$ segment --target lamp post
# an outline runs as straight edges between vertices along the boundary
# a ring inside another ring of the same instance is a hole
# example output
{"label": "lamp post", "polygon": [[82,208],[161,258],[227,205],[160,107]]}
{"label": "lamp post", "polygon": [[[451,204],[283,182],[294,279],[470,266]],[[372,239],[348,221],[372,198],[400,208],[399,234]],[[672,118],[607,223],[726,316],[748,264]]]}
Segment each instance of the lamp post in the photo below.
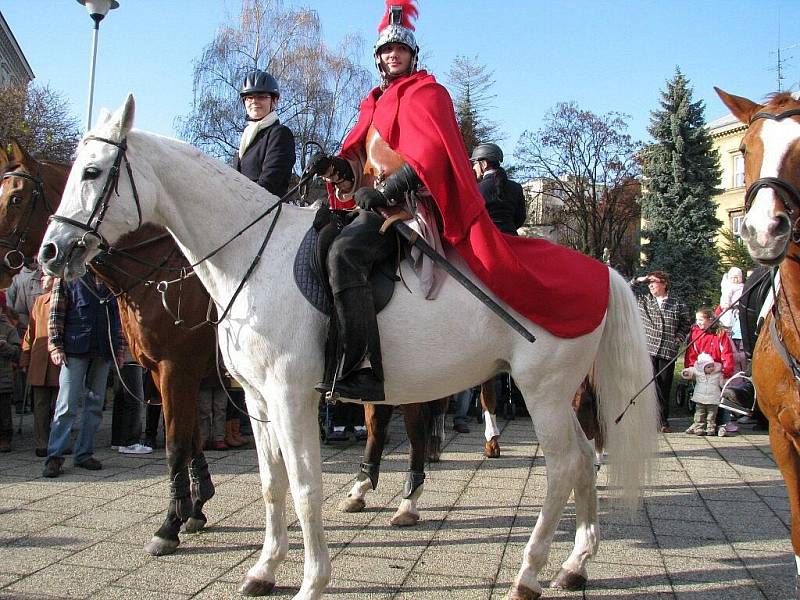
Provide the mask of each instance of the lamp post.
{"label": "lamp post", "polygon": [[92,52],[90,67],[89,88],[86,129],[87,132],[91,127],[95,73],[96,60],[99,30],[99,25],[109,11],[109,10],[118,8],[120,3],[116,0],[77,0],[80,4],[85,6],[90,16],[94,22]]}

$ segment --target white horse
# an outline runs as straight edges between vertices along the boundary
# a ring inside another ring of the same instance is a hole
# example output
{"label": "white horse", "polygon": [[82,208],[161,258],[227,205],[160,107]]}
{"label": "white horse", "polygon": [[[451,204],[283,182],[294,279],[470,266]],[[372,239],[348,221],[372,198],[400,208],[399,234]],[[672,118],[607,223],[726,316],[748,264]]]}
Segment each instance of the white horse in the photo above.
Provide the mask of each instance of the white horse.
{"label": "white horse", "polygon": [[[634,297],[624,279],[612,269],[607,315],[595,331],[575,339],[558,339],[534,323],[521,319],[538,339],[531,345],[455,282],[448,279],[435,302],[400,288],[379,319],[386,373],[387,402],[404,404],[442,397],[477,384],[504,370],[511,372],[526,401],[547,466],[547,494],[508,598],[527,600],[541,595],[538,573],[544,567],[555,530],[570,493],[574,490],[577,528],[574,548],[553,585],[576,587],[586,582],[586,564],[599,547],[593,446],[585,439],[570,404],[584,374],[595,364],[600,412],[608,443],[610,487],[630,506],[635,506],[656,452],[657,407],[651,385],[617,425],[612,421],[651,377],[652,371]],[[287,556],[286,494],[290,489],[303,533],[305,553],[304,578],[296,599],[320,599],[330,578],[331,565],[322,522],[322,479],[317,414],[318,396],[312,388],[323,372],[323,348],[326,319],[302,298],[291,277],[294,254],[313,219],[313,211],[286,205],[279,216],[273,214],[195,269],[222,314],[272,223],[277,220],[261,260],[219,327],[221,351],[228,369],[244,386],[249,413],[267,422],[253,421],[266,511],[266,535],[261,556],[245,577],[241,590],[245,595],[264,594],[274,587],[277,568]],[[97,251],[98,235],[87,233],[87,225],[111,244],[144,221],[168,228],[191,263],[196,261],[224,242],[265,210],[265,194],[255,183],[187,144],[133,129],[134,101],[131,95],[113,116],[106,112],[93,132],[82,140],[59,210],[44,239],[39,258],[47,272],[70,279],[79,276]],[[115,186],[111,165],[123,158]],[[132,168],[132,176],[125,172],[125,157]],[[101,225],[94,217],[103,212]]]}

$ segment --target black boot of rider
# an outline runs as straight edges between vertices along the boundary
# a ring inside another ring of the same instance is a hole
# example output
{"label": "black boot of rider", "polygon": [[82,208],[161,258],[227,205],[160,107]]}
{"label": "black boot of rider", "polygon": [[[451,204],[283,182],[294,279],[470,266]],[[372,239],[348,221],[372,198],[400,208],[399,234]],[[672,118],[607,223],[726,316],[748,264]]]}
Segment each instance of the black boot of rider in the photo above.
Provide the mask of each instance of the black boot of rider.
{"label": "black boot of rider", "polygon": [[[378,329],[371,289],[367,286],[359,286],[346,289],[334,295],[335,320],[338,327],[338,337],[343,356],[341,372],[345,375],[338,379],[333,389],[343,397],[370,402],[381,402],[385,400],[383,385],[383,373]],[[331,386],[322,384],[315,387],[317,391],[324,392],[331,391]],[[369,358],[371,368],[358,368],[366,358]]]}

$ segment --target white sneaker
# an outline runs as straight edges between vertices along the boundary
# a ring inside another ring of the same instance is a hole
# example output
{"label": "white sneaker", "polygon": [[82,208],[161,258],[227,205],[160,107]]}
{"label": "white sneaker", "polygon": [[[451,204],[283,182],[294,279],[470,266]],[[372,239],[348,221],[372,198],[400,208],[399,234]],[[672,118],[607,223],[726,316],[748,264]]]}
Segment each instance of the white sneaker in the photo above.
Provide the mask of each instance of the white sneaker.
{"label": "white sneaker", "polygon": [[111,445],[110,448],[111,450],[118,451],[120,448],[120,446],[116,445]]}
{"label": "white sneaker", "polygon": [[138,443],[128,446],[123,446],[119,447],[119,453],[124,454],[148,454],[153,452],[153,449],[151,447],[144,445],[140,443]]}
{"label": "white sneaker", "polygon": [[729,432],[727,430],[725,426],[720,426],[717,432],[717,436],[720,437],[725,437],[727,436]]}

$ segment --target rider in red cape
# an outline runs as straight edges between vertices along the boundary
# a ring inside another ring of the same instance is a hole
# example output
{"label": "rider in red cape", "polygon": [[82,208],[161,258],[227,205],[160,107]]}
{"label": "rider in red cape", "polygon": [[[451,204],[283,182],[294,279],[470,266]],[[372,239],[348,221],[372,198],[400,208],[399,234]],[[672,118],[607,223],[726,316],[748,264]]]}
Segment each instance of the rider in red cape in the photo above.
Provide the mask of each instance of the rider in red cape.
{"label": "rider in red cape", "polygon": [[[332,255],[349,255],[328,260],[340,335],[344,341],[345,367],[335,385],[347,397],[371,400],[383,400],[383,373],[378,346],[362,340],[377,334],[377,326],[355,322],[363,319],[371,323],[376,318],[367,305],[372,302],[362,283],[374,262],[359,264],[363,276],[352,275],[337,282],[337,273],[352,267],[356,257],[383,255],[384,251],[376,249],[386,236],[372,235],[382,220],[369,209],[403,204],[410,195],[430,195],[439,211],[443,239],[456,249],[479,279],[512,308],[558,337],[577,337],[593,331],[600,323],[607,309],[609,284],[607,267],[594,259],[544,240],[508,236],[498,231],[487,213],[458,128],[449,93],[426,71],[416,71],[418,51],[409,17],[417,15],[413,0],[387,0],[388,11],[375,46],[375,58],[383,82],[362,101],[357,124],[347,137],[338,157],[321,157],[310,167],[335,185],[330,197],[332,208],[353,208],[355,204],[365,210],[346,227],[331,248]],[[392,153],[404,164],[399,168],[386,168],[378,163]],[[356,305],[366,314],[357,319],[351,313]],[[358,331],[348,352],[347,343],[353,339],[353,329]],[[366,176],[369,170],[375,176],[373,182]],[[330,384],[318,386],[320,390],[331,389]],[[598,282],[595,286],[585,286],[587,281]]]}
{"label": "rider in red cape", "polygon": [[[479,279],[513,308],[557,336],[569,338],[587,334],[598,326],[606,311],[608,295],[608,273],[605,265],[582,254],[544,240],[509,236],[499,232],[488,216],[457,125],[450,96],[434,77],[423,70],[396,81],[383,92],[378,88],[373,89],[361,104],[358,122],[345,140],[340,156],[348,157],[364,147],[367,132],[372,124],[393,150],[402,155],[418,175],[435,201],[443,220],[443,236],[462,256]],[[352,200],[348,205],[332,196],[332,207],[353,208]],[[598,287],[590,290],[583,284],[589,280],[598,282]]]}

